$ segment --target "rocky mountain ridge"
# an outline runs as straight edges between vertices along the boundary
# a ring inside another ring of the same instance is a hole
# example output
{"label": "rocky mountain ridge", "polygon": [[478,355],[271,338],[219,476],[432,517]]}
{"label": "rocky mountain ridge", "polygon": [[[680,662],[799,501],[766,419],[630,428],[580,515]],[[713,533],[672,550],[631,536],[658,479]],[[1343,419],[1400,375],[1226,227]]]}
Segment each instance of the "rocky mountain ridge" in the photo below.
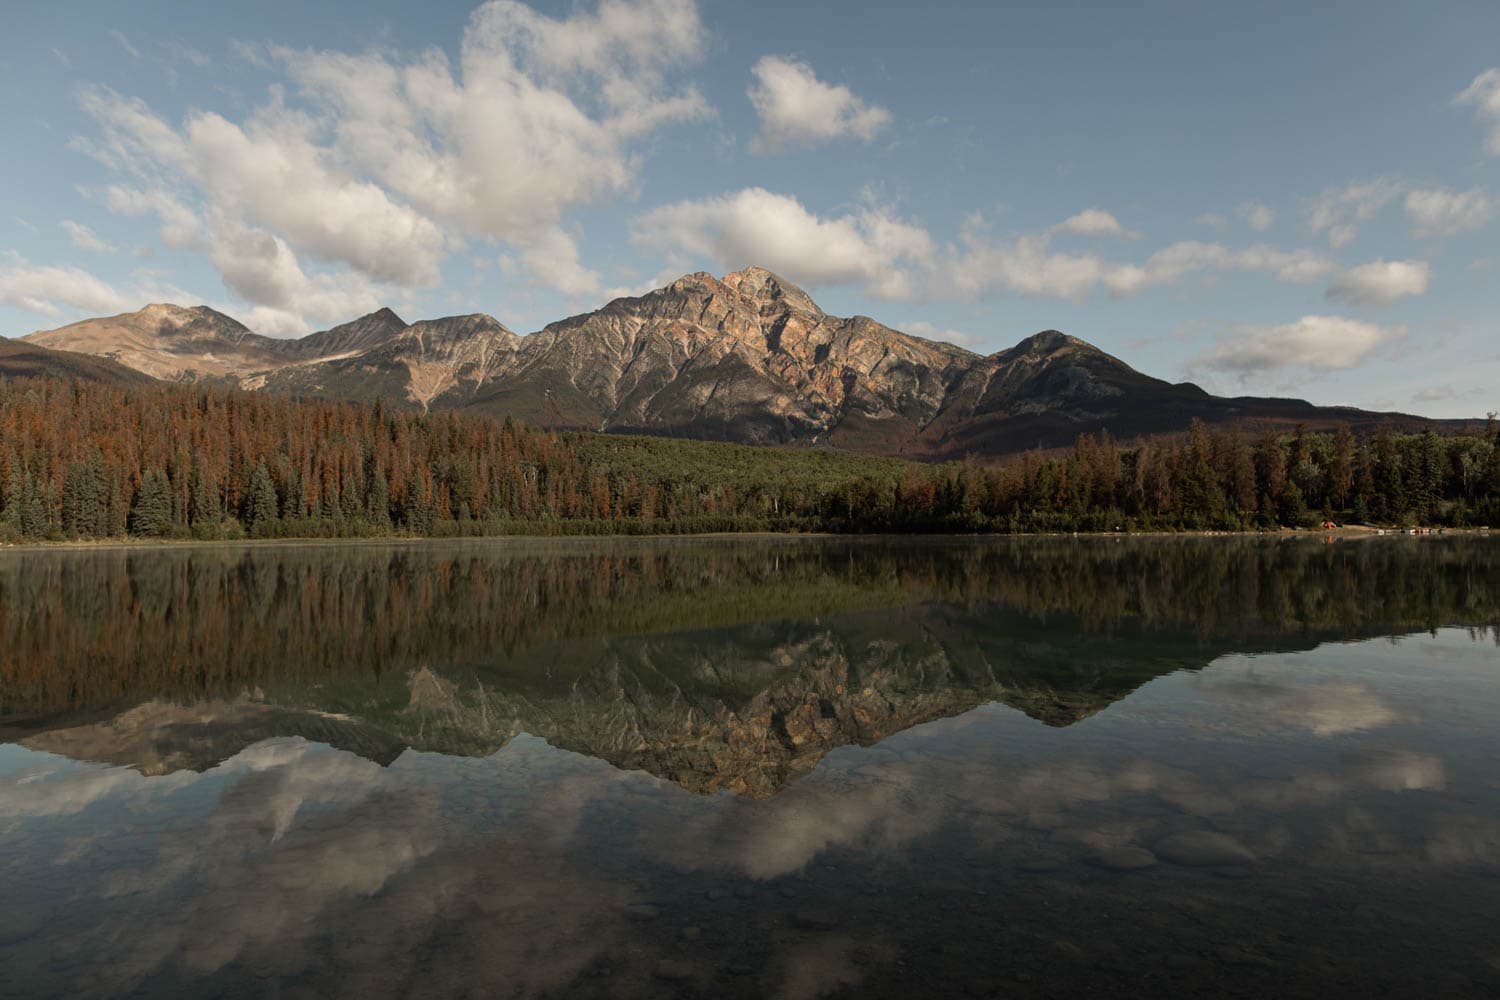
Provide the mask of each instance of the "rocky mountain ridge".
{"label": "rocky mountain ridge", "polygon": [[829,445],[873,454],[936,458],[1068,445],[1080,434],[1108,429],[1117,437],[1184,430],[1194,417],[1212,423],[1372,424],[1392,416],[1405,425],[1426,424],[1421,418],[1315,406],[1299,400],[1214,397],[1190,383],[1173,384],[1141,373],[1086,342],[1051,330],[990,355],[906,334],[863,316],[840,318],[825,313],[806,292],[764,268],[752,267],[719,278],[699,271],[638,297],[622,298],[522,337],[486,314],[454,316],[408,324],[388,308],[294,341],[263,337],[209,307],[149,306],[137,313],[84,321],[26,337],[31,345],[103,356],[158,379],[224,381],[247,389],[362,402],[378,400],[432,410],[474,410],[548,427],[728,440],[756,444]]}

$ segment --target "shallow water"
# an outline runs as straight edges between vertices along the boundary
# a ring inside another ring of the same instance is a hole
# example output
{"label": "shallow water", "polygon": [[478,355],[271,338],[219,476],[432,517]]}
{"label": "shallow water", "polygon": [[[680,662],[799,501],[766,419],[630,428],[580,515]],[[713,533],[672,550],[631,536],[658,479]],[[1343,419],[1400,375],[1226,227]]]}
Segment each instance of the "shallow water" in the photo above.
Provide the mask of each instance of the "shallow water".
{"label": "shallow water", "polygon": [[1500,543],[1484,538],[1262,541],[676,539],[0,552],[0,996],[650,996],[1497,995],[1500,982]]}

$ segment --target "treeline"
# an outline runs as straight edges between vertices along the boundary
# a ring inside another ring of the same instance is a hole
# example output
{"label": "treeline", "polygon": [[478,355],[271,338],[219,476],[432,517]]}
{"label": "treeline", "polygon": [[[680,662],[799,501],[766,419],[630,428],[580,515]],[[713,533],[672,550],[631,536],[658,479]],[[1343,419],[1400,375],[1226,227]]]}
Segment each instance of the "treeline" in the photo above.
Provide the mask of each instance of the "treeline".
{"label": "treeline", "polygon": [[126,389],[48,379],[0,380],[0,539],[320,537],[419,535],[650,533],[761,530],[1020,532],[1207,529],[1248,530],[1332,520],[1387,524],[1500,525],[1500,433],[1463,436],[1278,432],[1253,437],[1196,425],[1185,435],[1124,448],[1107,438],[1084,437],[1066,456],[1027,455],[1001,464],[926,465],[822,451],[550,432],[463,414],[422,414],[383,406],[302,401],[212,387],[168,385]]}
{"label": "treeline", "polygon": [[888,499],[877,483],[847,496],[846,519],[871,530],[986,530],[1016,532],[1151,530],[1271,530],[1281,526],[1310,528],[1326,522],[1406,526],[1500,526],[1500,434],[1492,418],[1484,433],[1468,435],[1398,434],[1386,427],[1359,438],[1345,426],[1332,433],[1273,430],[1252,437],[1237,429],[1210,429],[1195,419],[1189,432],[1122,448],[1107,436],[1083,436],[1065,457],[1028,454],[1001,465],[983,466],[973,462],[936,469],[907,468]]}
{"label": "treeline", "polygon": [[[1090,661],[1050,654],[1058,629],[1117,647],[1105,686],[1128,677],[1131,644],[1164,670],[1233,652],[1263,652],[1465,623],[1490,628],[1500,643],[1500,548],[1480,538],[1452,536],[1376,543],[1290,544],[1267,539],[983,539],[960,545],[740,537],[709,545],[638,544],[628,539],[408,546],[186,547],[164,552],[17,552],[0,561],[0,721],[70,710],[98,710],[158,697],[187,701],[263,690],[274,700],[316,699],[320,709],[367,716],[374,702],[358,678],[389,677],[403,695],[411,671],[431,663],[453,680],[536,698],[559,695],[597,661],[589,656],[547,657],[545,671],[517,669],[550,643],[607,640],[616,655],[630,636],[702,636],[703,630],[814,618],[826,625],[859,611],[877,614],[849,619],[850,648],[869,648],[868,623],[882,621],[877,674],[923,663],[913,689],[936,676],[922,651],[903,656],[888,643],[943,641],[954,655],[992,641],[1022,644],[984,658],[982,673],[1099,691],[1100,673]],[[701,677],[700,640],[678,644],[689,656],[669,657],[670,642],[656,645],[646,674],[672,689],[739,683]],[[771,649],[788,641],[783,628],[758,629],[737,639],[738,648],[756,662],[788,664]],[[940,608],[945,626],[936,632],[923,610],[902,630],[888,610]],[[1037,637],[1036,657],[1015,655]]]}

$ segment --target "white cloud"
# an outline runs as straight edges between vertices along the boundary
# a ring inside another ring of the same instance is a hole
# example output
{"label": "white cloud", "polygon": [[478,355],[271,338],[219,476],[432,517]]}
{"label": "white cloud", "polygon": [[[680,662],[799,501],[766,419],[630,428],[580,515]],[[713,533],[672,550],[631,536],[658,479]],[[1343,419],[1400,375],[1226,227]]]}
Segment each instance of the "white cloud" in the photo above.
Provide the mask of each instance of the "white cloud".
{"label": "white cloud", "polygon": [[1267,206],[1261,203],[1253,201],[1247,201],[1238,206],[1236,213],[1239,218],[1255,231],[1262,232],[1270,229],[1274,223],[1274,212]]}
{"label": "white cloud", "polygon": [[1467,88],[1455,97],[1455,102],[1459,104],[1474,105],[1476,116],[1486,123],[1489,129],[1485,143],[1486,153],[1500,157],[1500,68],[1490,68],[1477,75]]}
{"label": "white cloud", "polygon": [[1462,191],[1443,188],[1410,190],[1405,197],[1405,211],[1418,237],[1451,236],[1479,229],[1488,223],[1496,211],[1496,203],[1486,188],[1477,187]]}
{"label": "white cloud", "polygon": [[982,219],[974,218],[965,223],[958,246],[947,247],[945,261],[936,279],[937,291],[964,299],[975,299],[999,292],[1046,298],[1079,299],[1098,287],[1109,271],[1109,265],[1096,254],[1079,255],[1052,251],[1046,235],[1024,235],[1007,242],[993,242],[984,231]]}
{"label": "white cloud", "polygon": [[1339,275],[1327,289],[1326,296],[1331,299],[1343,299],[1357,305],[1388,305],[1404,297],[1424,295],[1427,291],[1430,279],[1430,269],[1427,262],[1418,260],[1388,261],[1382,259],[1352,268]]}
{"label": "white cloud", "polygon": [[99,238],[90,227],[71,220],[64,220],[59,223],[61,227],[68,235],[70,240],[75,247],[87,251],[103,253],[117,253],[117,248]]}
{"label": "white cloud", "polygon": [[1393,178],[1378,178],[1370,181],[1354,183],[1341,188],[1330,188],[1311,198],[1304,200],[1303,206],[1310,230],[1315,233],[1326,233],[1330,246],[1336,249],[1348,244],[1356,237],[1360,225],[1370,221],[1402,192],[1402,184]]}
{"label": "white cloud", "polygon": [[1357,366],[1387,344],[1405,335],[1405,329],[1386,327],[1342,317],[1309,315],[1288,324],[1272,326],[1246,324],[1235,328],[1232,335],[1190,363],[1189,368],[1227,372],[1245,376],[1287,369],[1307,369],[1315,371],[1343,370]]}
{"label": "white cloud", "polygon": [[112,211],[161,217],[164,242],[200,251],[224,269],[225,285],[265,296],[251,305],[298,310],[310,299],[287,292],[306,283],[293,277],[298,256],[320,261],[337,272],[326,276],[356,300],[377,284],[406,288],[437,284],[443,259],[469,237],[499,240],[514,246],[531,279],[574,296],[599,288],[599,278],[580,264],[573,239],[561,228],[563,213],[593,200],[630,191],[641,165],[636,143],[668,124],[712,116],[698,91],[675,80],[677,70],[701,58],[705,35],[693,0],[603,0],[594,8],[556,19],[509,0],[496,0],[475,10],[464,32],[456,65],[437,47],[409,57],[385,49],[359,54],[239,46],[264,68],[284,70],[293,85],[289,93],[275,85],[267,103],[239,121],[208,112],[191,112],[179,125],[167,122],[147,105],[101,89],[85,93],[82,105],[100,125],[100,136],[75,142],[122,177],[105,191]]}
{"label": "white cloud", "polygon": [[208,256],[230,290],[255,307],[246,322],[259,333],[275,336],[307,333],[311,323],[335,323],[376,310],[388,296],[386,290],[355,272],[307,273],[286,241],[271,232],[246,225],[233,217],[215,212],[209,224]]}
{"label": "white cloud", "polygon": [[18,265],[0,269],[0,301],[34,312],[50,316],[60,315],[65,307],[89,311],[114,313],[126,311],[131,303],[107,283],[76,267]]}
{"label": "white cloud", "polygon": [[503,257],[501,263],[507,274],[517,270],[532,285],[552,288],[574,300],[613,298],[633,294],[638,290],[619,288],[606,289],[598,273],[582,265],[577,244],[573,237],[560,228],[555,227],[524,241],[519,241],[519,268],[511,257]]}
{"label": "white cloud", "polygon": [[127,286],[119,288],[80,268],[70,266],[34,265],[17,255],[9,255],[9,261],[0,268],[0,302],[50,317],[60,316],[70,310],[96,314],[112,314],[131,311],[151,301],[190,300],[191,296],[179,289],[158,283],[158,275],[144,271],[136,272]]}
{"label": "white cloud", "polygon": [[629,143],[668,124],[706,118],[712,113],[695,88],[670,85],[672,70],[700,59],[703,31],[692,0],[604,0],[595,12],[555,20],[518,3],[494,2],[477,9],[464,35],[456,74],[442,53],[433,49],[406,63],[381,53],[363,55],[277,50],[275,54],[310,99],[332,116],[336,150],[427,213],[453,220],[480,234],[506,240],[531,238],[556,225],[563,211],[632,185],[638,165]]}
{"label": "white cloud", "polygon": [[143,57],[141,53],[120,30],[111,28],[108,32],[110,36],[125,53],[135,60],[139,60]]}
{"label": "white cloud", "polygon": [[1228,228],[1228,221],[1222,214],[1211,212],[1207,212],[1201,214],[1194,219],[1195,224],[1206,226],[1222,233]]}
{"label": "white cloud", "polygon": [[162,188],[141,189],[112,184],[104,190],[105,204],[112,213],[129,216],[157,215],[162,226],[160,234],[164,244],[170,248],[179,249],[194,246],[202,240],[201,223],[196,213],[173,194]]}
{"label": "white cloud", "polygon": [[811,285],[861,284],[869,295],[887,299],[907,299],[916,293],[914,269],[921,268],[933,253],[932,241],[925,231],[898,218],[891,209],[868,200],[862,207],[838,217],[822,218],[807,210],[797,199],[755,187],[718,197],[677,203],[652,210],[637,218],[632,239],[641,244],[662,248],[702,260],[709,259],[728,271],[756,263],[786,276],[791,281]]}
{"label": "white cloud", "polygon": [[1220,244],[1195,241],[1179,241],[1156,252],[1142,265],[1125,265],[1111,268],[1102,279],[1113,295],[1130,295],[1152,286],[1173,284],[1188,274],[1207,271],[1218,272],[1266,272],[1287,283],[1306,284],[1320,279],[1334,269],[1333,262],[1308,250],[1284,251],[1264,245],[1255,245],[1242,250],[1231,250]]}
{"label": "white cloud", "polygon": [[1097,237],[1114,237],[1134,240],[1140,238],[1140,233],[1125,229],[1114,215],[1098,208],[1089,208],[1072,216],[1052,228],[1052,233]]}
{"label": "white cloud", "polygon": [[939,248],[926,230],[902,219],[867,190],[858,208],[837,216],[819,217],[790,196],[753,187],[714,198],[679,202],[644,213],[636,219],[632,237],[637,244],[667,249],[684,268],[711,263],[728,270],[759,263],[805,285],[859,284],[870,294],[887,299],[923,298],[973,300],[998,294],[1077,300],[1102,289],[1123,297],[1153,287],[1173,284],[1196,272],[1261,272],[1288,283],[1306,284],[1325,279],[1337,269],[1332,261],[1310,250],[1283,251],[1263,244],[1235,250],[1216,243],[1183,241],[1159,250],[1140,265],[1113,261],[1099,254],[1058,251],[1051,242],[1056,232],[1131,236],[1110,213],[1091,208],[1046,231],[996,239],[978,214],[966,219],[957,240]]}
{"label": "white cloud", "polygon": [[[275,229],[300,249],[320,259],[346,264],[374,279],[409,285],[435,284],[445,238],[435,224],[411,208],[393,200],[378,185],[349,176],[315,140],[316,125],[311,118],[273,103],[255,114],[245,129],[213,113],[193,113],[178,131],[141,104],[107,91],[96,91],[85,97],[85,107],[105,128],[110,150],[123,150],[122,163],[150,162],[156,169],[139,172],[173,175],[195,187],[207,202],[208,212]],[[132,212],[143,206],[138,198]]]}
{"label": "white cloud", "polygon": [[748,146],[753,153],[773,154],[789,146],[812,144],[847,136],[868,142],[891,121],[891,114],[883,108],[866,103],[845,86],[829,84],[819,80],[808,63],[784,56],[768,55],[761,58],[751,70],[757,81],[746,91],[760,118],[760,131]]}
{"label": "white cloud", "polygon": [[978,345],[979,338],[969,333],[949,328],[941,328],[927,320],[915,320],[904,325],[905,332],[927,339],[949,343],[971,349]]}

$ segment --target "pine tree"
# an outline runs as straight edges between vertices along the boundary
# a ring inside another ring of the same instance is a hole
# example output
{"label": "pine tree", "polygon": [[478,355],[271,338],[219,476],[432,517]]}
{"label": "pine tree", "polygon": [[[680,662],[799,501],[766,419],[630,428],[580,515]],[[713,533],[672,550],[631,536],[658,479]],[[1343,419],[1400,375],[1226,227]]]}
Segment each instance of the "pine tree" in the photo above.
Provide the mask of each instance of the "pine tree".
{"label": "pine tree", "polygon": [[18,531],[23,500],[24,470],[18,453],[12,448],[6,467],[8,471],[6,480],[0,483],[0,521],[14,525]]}
{"label": "pine tree", "polygon": [[46,537],[51,534],[53,526],[50,501],[43,483],[29,474],[24,477],[19,523],[21,536],[37,538]]}
{"label": "pine tree", "polygon": [[266,464],[263,460],[255,468],[250,481],[246,505],[245,518],[246,524],[253,534],[264,535],[270,531],[279,518],[279,503],[275,487]]}
{"label": "pine tree", "polygon": [[190,477],[189,490],[189,523],[196,527],[217,525],[222,517],[216,484],[210,474],[201,463],[195,461]]}
{"label": "pine tree", "polygon": [[170,483],[165,472],[153,469],[144,476],[132,506],[130,528],[132,534],[145,537],[161,537],[169,533],[173,525],[173,503]]}
{"label": "pine tree", "polygon": [[65,478],[61,499],[62,530],[69,536],[106,537],[112,533],[109,503],[109,489],[105,479],[102,457],[96,452],[89,459],[72,463]]}

